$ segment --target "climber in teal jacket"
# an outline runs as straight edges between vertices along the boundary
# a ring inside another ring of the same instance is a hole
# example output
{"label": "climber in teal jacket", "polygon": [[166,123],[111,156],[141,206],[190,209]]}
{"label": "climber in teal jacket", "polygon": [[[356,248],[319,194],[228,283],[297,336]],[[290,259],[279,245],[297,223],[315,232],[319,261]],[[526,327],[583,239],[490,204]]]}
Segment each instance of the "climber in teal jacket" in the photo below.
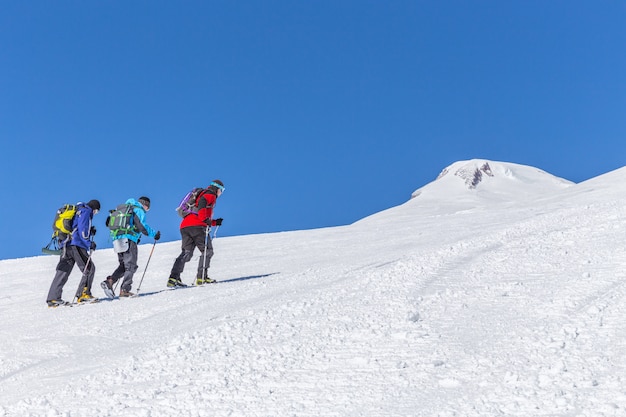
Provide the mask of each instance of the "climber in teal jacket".
{"label": "climber in teal jacket", "polygon": [[141,197],[138,201],[132,198],[129,199],[124,203],[132,206],[134,215],[130,223],[134,226],[131,231],[125,234],[119,234],[115,235],[112,233],[113,241],[124,238],[134,241],[135,243],[139,243],[142,234],[154,238],[158,232],[148,225],[145,220],[146,216],[146,212],[150,210],[150,199],[147,197]]}
{"label": "climber in teal jacket", "polygon": [[133,276],[138,268],[138,244],[142,234],[152,237],[157,241],[160,239],[160,231],[156,231],[145,222],[146,213],[150,208],[150,199],[147,197],[141,197],[137,200],[133,199],[128,199],[125,204],[133,206],[133,215],[131,219],[132,229],[124,234],[112,234],[114,242],[114,251],[117,252],[119,264],[117,268],[101,285],[106,295],[112,299],[115,295],[113,286],[119,279],[123,277],[119,297],[127,297],[135,295],[131,292]]}

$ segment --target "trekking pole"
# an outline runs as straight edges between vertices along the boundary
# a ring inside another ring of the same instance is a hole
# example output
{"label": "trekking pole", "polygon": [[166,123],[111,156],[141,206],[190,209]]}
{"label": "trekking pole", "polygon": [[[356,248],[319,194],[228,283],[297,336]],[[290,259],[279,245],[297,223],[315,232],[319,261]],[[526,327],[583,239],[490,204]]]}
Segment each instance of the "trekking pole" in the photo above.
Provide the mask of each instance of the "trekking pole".
{"label": "trekking pole", "polygon": [[139,294],[140,288],[146,273],[149,263],[155,248],[156,244],[156,239],[153,245],[145,268],[138,286],[137,289],[137,297]]}
{"label": "trekking pole", "polygon": [[205,245],[204,250],[203,269],[202,277],[203,283],[206,278],[206,259],[208,243],[209,238],[210,234],[210,227],[207,225],[205,233]]}
{"label": "trekking pole", "polygon": [[218,225],[217,225],[213,235],[213,239],[217,238],[216,237],[217,231],[218,230],[220,226]]}

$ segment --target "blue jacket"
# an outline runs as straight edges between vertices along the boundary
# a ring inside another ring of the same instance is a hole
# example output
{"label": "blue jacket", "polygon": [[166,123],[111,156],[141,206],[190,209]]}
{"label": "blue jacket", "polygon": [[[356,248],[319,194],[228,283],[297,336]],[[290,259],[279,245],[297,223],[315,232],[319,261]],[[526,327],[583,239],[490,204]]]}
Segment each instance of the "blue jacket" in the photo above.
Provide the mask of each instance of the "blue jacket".
{"label": "blue jacket", "polygon": [[79,203],[77,206],[77,210],[72,223],[72,232],[69,244],[83,248],[87,250],[91,250],[91,230],[93,214],[93,210],[87,205],[83,203]]}
{"label": "blue jacket", "polygon": [[146,213],[143,207],[139,202],[132,198],[129,198],[125,203],[133,206],[133,210],[134,214],[132,222],[134,226],[134,232],[125,234],[120,234],[114,237],[113,240],[117,240],[119,239],[126,238],[135,242],[138,243],[142,233],[150,237],[154,237],[156,234],[156,230],[152,229],[145,221]]}

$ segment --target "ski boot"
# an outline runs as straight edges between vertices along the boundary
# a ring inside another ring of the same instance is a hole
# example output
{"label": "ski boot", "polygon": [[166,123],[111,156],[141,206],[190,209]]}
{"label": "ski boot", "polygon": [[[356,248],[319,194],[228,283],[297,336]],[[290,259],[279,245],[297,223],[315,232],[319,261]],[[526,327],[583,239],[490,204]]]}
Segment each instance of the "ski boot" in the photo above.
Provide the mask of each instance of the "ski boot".
{"label": "ski boot", "polygon": [[172,288],[175,287],[186,287],[187,285],[182,282],[180,278],[171,277],[168,279],[167,286],[168,287]]}
{"label": "ski boot", "polygon": [[113,290],[113,281],[111,277],[107,277],[107,279],[100,284],[102,289],[104,290],[105,295],[109,298],[114,298],[115,294]]}
{"label": "ski boot", "polygon": [[80,303],[93,302],[97,301],[97,298],[93,297],[87,290],[86,286],[80,296],[78,296],[77,302]]}

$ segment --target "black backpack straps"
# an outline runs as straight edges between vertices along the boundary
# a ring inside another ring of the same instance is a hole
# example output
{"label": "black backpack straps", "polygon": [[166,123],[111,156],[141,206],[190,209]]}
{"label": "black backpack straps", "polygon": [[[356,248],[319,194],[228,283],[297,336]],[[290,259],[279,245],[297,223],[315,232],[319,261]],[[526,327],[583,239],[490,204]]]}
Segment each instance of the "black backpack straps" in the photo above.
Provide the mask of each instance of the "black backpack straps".
{"label": "black backpack straps", "polygon": [[201,189],[197,195],[195,200],[194,203],[194,207],[198,207],[200,200],[201,197],[208,192],[208,189]]}

